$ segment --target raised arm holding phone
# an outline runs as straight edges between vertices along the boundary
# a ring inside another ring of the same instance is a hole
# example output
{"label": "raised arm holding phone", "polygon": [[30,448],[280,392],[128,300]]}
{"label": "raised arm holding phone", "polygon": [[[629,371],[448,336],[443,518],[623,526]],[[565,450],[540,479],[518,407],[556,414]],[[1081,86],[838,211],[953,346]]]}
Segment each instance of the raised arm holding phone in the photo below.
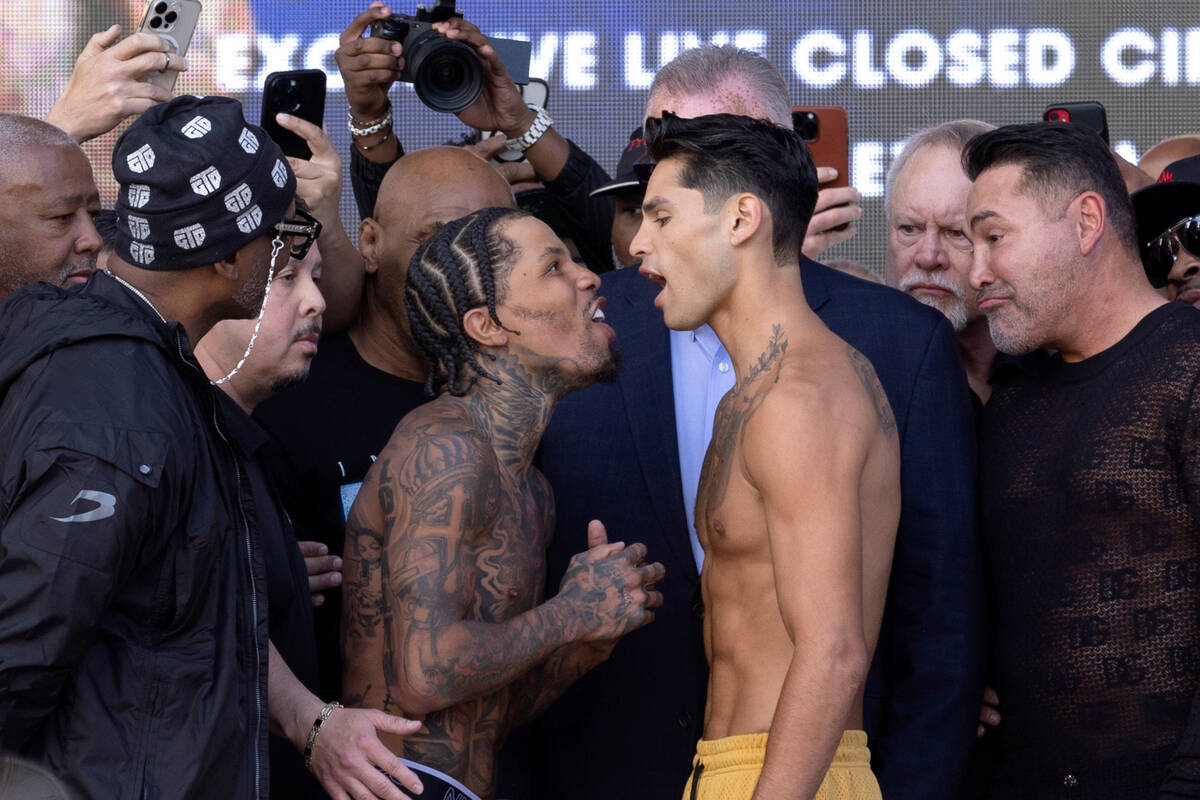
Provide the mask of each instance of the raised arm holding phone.
{"label": "raised arm holding phone", "polygon": [[136,33],[120,41],[121,25],[115,25],[92,36],[78,58],[66,87],[44,119],[65,131],[81,143],[109,132],[126,118],[140,114],[155,104],[172,99],[174,93],[143,79],[163,71],[178,73],[188,69],[187,60],[181,55],[168,53],[169,45],[162,37],[149,33]]}

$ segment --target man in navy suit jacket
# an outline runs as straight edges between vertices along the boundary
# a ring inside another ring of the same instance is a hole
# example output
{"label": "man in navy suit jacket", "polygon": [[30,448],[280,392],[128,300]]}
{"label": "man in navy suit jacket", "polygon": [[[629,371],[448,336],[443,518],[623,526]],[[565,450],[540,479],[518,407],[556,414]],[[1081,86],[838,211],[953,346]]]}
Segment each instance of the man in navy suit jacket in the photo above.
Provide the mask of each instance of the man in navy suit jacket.
{"label": "man in navy suit jacket", "polygon": [[[556,588],[571,555],[580,549],[589,519],[602,518],[612,540],[642,541],[666,569],[663,604],[654,623],[625,637],[605,663],[572,686],[531,732],[534,797],[655,799],[680,795],[702,727],[707,674],[701,634],[703,612],[681,490],[669,333],[652,301],[659,288],[629,269],[603,275],[606,320],[616,329],[625,364],[616,384],[592,387],[563,399],[542,441],[541,467],[555,488],[557,528],[548,556],[548,580]],[[865,719],[875,768],[886,798],[953,798],[974,734],[981,692],[984,649],[982,571],[975,522],[975,448],[971,406],[950,327],[942,315],[895,290],[848,276],[806,259],[801,268],[807,301],[828,327],[871,360],[893,408],[901,438],[903,507],[884,622],[866,688]]]}

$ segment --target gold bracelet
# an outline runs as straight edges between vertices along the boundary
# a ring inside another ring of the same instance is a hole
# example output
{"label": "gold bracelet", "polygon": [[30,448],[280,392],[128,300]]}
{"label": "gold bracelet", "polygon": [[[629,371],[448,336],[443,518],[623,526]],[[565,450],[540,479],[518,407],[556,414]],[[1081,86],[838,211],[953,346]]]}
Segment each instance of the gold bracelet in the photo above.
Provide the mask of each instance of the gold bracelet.
{"label": "gold bracelet", "polygon": [[306,768],[311,772],[312,753],[319,733],[323,724],[335,709],[343,708],[342,704],[336,701],[332,701],[324,706],[317,718],[315,720],[308,734],[306,745],[304,751],[304,760]]}

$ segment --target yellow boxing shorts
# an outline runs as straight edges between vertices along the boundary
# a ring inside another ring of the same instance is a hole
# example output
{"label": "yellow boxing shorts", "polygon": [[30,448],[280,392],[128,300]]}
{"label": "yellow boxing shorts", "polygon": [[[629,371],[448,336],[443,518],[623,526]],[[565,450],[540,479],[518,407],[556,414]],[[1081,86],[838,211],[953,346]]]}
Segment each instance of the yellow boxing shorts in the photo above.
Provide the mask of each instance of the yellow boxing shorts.
{"label": "yellow boxing shorts", "polygon": [[[684,790],[683,800],[749,800],[755,790],[765,757],[768,734],[758,733],[733,736],[712,740],[699,740],[693,764],[693,771]],[[815,800],[882,800],[879,785],[870,767],[870,755],[865,731],[844,731],[832,762],[815,796]]]}

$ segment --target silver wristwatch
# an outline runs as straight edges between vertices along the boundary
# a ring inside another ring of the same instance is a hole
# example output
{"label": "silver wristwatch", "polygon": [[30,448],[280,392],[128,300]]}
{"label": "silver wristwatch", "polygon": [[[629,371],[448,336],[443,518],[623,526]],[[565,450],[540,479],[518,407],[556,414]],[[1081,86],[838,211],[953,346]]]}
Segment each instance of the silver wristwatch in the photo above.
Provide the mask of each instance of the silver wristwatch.
{"label": "silver wristwatch", "polygon": [[553,120],[544,108],[530,105],[530,108],[537,111],[536,116],[525,133],[517,138],[507,140],[505,146],[509,152],[522,153],[538,141],[553,124]]}

